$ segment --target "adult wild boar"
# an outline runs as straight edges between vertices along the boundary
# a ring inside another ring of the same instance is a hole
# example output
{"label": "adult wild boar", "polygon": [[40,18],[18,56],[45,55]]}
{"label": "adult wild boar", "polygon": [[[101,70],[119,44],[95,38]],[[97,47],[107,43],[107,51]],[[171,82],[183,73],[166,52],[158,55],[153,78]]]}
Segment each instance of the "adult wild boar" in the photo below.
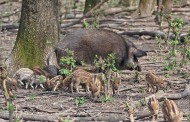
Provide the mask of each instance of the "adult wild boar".
{"label": "adult wild boar", "polygon": [[102,57],[106,57],[109,53],[114,53],[116,57],[116,67],[120,69],[129,69],[134,70],[132,69],[139,70],[140,72],[141,68],[137,58],[140,57],[147,55],[144,51],[137,48],[132,42],[127,40],[125,41],[123,37],[116,33],[108,30],[102,29],[79,29],[71,32],[65,36],[63,40],[59,42],[57,46],[54,48],[57,59],[58,64],[60,65],[60,59],[61,57],[66,55],[65,49],[69,49],[73,51],[74,51],[74,57],[77,62],[78,65],[80,65],[82,61],[88,64],[93,64],[94,59],[95,55],[97,55]]}

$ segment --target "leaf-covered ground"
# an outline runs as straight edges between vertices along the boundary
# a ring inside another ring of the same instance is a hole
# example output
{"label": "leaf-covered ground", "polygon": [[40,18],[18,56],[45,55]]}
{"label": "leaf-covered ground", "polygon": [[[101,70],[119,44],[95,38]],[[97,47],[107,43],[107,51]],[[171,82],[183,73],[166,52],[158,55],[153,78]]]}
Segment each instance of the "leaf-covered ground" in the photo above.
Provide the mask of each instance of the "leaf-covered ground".
{"label": "leaf-covered ground", "polygon": [[[58,116],[63,118],[67,120],[84,122],[97,121],[115,122],[124,121],[129,121],[129,117],[127,112],[125,109],[124,102],[134,103],[139,100],[152,94],[147,92],[147,84],[144,77],[148,71],[155,71],[157,75],[161,76],[166,77],[167,82],[170,82],[170,84],[167,91],[163,92],[175,94],[182,92],[187,84],[190,74],[190,66],[189,59],[187,65],[182,68],[178,67],[181,61],[181,55],[179,52],[175,58],[177,63],[177,67],[169,71],[165,71],[164,68],[167,62],[172,59],[167,59],[168,55],[168,50],[166,46],[164,46],[164,40],[160,40],[161,42],[161,49],[159,48],[157,39],[147,36],[138,36],[130,37],[123,35],[126,38],[132,41],[140,48],[147,51],[147,56],[139,59],[141,65],[143,70],[140,73],[140,78],[139,83],[135,81],[135,71],[121,71],[122,81],[120,89],[120,95],[114,95],[110,102],[104,103],[98,102],[94,102],[91,97],[87,94],[83,92],[77,94],[73,94],[65,92],[48,92],[41,89],[35,89],[37,90],[30,89],[26,90],[24,89],[20,89],[14,94],[17,96],[14,102],[16,107],[15,113],[19,118],[23,118],[29,121],[32,119],[38,121],[43,121],[47,120],[56,121]],[[129,17],[127,12],[122,12],[114,15],[110,15],[103,17],[100,21],[100,28],[104,28],[109,29],[115,31],[119,33],[125,31],[139,31],[145,30],[150,31],[154,31],[158,30],[158,25],[155,24],[154,20],[154,16],[152,17],[137,19],[133,19]],[[0,32],[0,52],[5,59],[10,53],[16,39],[17,29],[11,29],[9,30],[5,30]],[[15,25],[18,21],[19,12],[8,17],[3,17],[20,10],[20,4],[13,2],[13,6],[7,3],[0,6],[1,14],[2,18],[1,20],[2,26],[9,25]],[[189,96],[175,100],[179,108],[183,113],[183,121],[187,122],[188,116],[190,116],[190,96]],[[147,121],[151,121],[151,117],[149,115],[149,111],[147,106],[139,106],[135,111],[134,117],[137,121],[142,122]],[[0,119],[4,115],[6,119],[7,112],[5,109],[3,95],[0,94],[0,114],[1,112]],[[183,17],[187,23],[190,19],[188,13],[190,11],[184,12],[188,14],[183,14],[177,11],[173,13],[173,17]],[[81,24],[78,24],[66,29],[62,28],[62,32],[66,33],[71,30],[81,27]],[[163,121],[163,115],[161,109],[162,104],[163,100],[160,100],[160,109],[158,117],[158,121]],[[80,106],[76,106],[76,101],[77,97],[84,98],[84,104]],[[184,33],[187,32],[188,24],[186,24],[183,30]],[[166,27],[168,25],[166,23],[162,26]],[[159,92],[161,93],[164,91],[160,90]],[[167,30],[165,27],[165,31]]]}

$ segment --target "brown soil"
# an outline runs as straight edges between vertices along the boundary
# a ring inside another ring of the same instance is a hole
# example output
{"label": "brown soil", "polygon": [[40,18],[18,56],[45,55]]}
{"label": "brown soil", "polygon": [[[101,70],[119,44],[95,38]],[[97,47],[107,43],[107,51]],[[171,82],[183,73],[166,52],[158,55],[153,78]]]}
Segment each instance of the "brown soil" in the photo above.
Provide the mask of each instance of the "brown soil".
{"label": "brown soil", "polygon": [[[147,91],[146,81],[144,80],[145,72],[148,71],[155,71],[159,75],[164,77],[169,76],[165,79],[171,83],[166,93],[179,93],[185,89],[186,82],[190,75],[190,64],[188,59],[188,64],[181,68],[178,66],[181,61],[181,54],[179,53],[175,58],[177,62],[177,66],[173,70],[167,71],[164,70],[165,65],[169,60],[167,59],[168,55],[168,51],[167,46],[162,45],[161,50],[158,46],[156,39],[147,36],[135,37],[129,37],[124,35],[124,37],[131,40],[140,48],[148,52],[148,56],[139,59],[143,70],[140,74],[140,78],[139,82],[135,82],[135,71],[121,71],[122,80],[122,84],[120,88],[120,95],[113,95],[111,102],[104,103],[98,102],[93,101],[89,95],[84,92],[77,94],[73,94],[65,92],[48,92],[41,89],[34,90],[32,89],[24,90],[26,89],[20,89],[14,94],[17,96],[14,102],[16,107],[15,114],[22,118],[20,115],[29,115],[36,116],[45,115],[42,118],[51,120],[56,122],[58,116],[74,121],[86,122],[97,121],[111,122],[128,121],[129,117],[127,112],[124,106],[124,102],[129,101],[129,103],[135,103],[132,101],[137,101],[141,99],[150,95]],[[126,19],[127,23],[122,22],[117,24],[116,29],[109,27],[103,27],[116,31],[118,27],[127,30],[148,30],[153,31],[158,30],[158,26],[154,22],[152,18],[147,18],[150,22],[139,22],[139,18],[137,22],[129,22],[126,16],[119,16],[119,13],[114,16],[107,16],[106,19],[111,19],[115,18],[120,19]],[[16,35],[17,31],[0,31],[0,52],[5,59],[10,54],[16,39]],[[175,100],[178,106],[183,113],[183,121],[187,122],[187,116],[190,116],[190,96]],[[151,121],[151,116],[143,117],[143,116],[149,113],[148,106],[141,106],[135,110],[134,118],[139,120],[135,120],[137,121],[142,122],[147,121]],[[10,7],[8,3],[1,8],[1,16],[5,11],[13,12],[15,11],[14,7],[20,10],[20,4],[15,2],[12,8],[10,6],[11,10],[6,10]],[[3,25],[7,23],[11,24],[11,21],[18,22],[18,17],[20,13],[13,16],[3,18],[2,21]],[[3,95],[0,95],[0,113],[6,114],[7,112],[5,109]],[[78,96],[85,98],[85,102],[82,106],[77,106],[75,102]],[[163,117],[161,109],[160,109],[158,117],[158,122],[163,121]],[[78,25],[68,28],[69,31],[75,29],[76,27],[80,27],[79,23]],[[112,21],[110,21],[105,24],[104,25],[112,24]],[[160,101],[160,108],[161,108],[163,100]],[[187,75],[184,79],[182,73]],[[161,40],[162,44],[165,40]],[[186,16],[187,20],[190,18]],[[134,27],[131,25],[137,25]],[[67,31],[66,29],[61,30]],[[155,26],[151,28],[150,26]],[[179,45],[179,49],[181,48]],[[158,91],[161,92],[162,90]]]}

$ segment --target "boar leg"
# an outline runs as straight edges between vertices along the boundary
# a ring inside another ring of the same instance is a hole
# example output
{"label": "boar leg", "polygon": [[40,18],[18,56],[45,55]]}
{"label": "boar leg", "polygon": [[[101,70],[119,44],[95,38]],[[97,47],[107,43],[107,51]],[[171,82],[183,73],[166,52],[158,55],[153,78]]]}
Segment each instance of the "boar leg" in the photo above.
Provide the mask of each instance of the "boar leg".
{"label": "boar leg", "polygon": [[73,80],[70,85],[71,94],[72,92],[73,94],[73,89],[74,85]]}
{"label": "boar leg", "polygon": [[117,95],[119,95],[119,87],[117,90]]}
{"label": "boar leg", "polygon": [[86,87],[85,90],[86,88],[86,93],[89,93],[90,92],[89,85],[87,82],[85,86]]}
{"label": "boar leg", "polygon": [[77,80],[75,83],[74,87],[75,87],[77,93],[79,93],[79,87],[78,89],[80,82],[80,80]]}

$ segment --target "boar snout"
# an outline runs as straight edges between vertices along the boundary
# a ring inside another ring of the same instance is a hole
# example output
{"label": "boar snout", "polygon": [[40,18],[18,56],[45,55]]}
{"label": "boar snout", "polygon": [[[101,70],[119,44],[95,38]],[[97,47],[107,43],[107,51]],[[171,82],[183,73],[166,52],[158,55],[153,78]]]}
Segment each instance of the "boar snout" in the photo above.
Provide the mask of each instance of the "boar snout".
{"label": "boar snout", "polygon": [[140,57],[147,56],[147,53],[144,51],[140,49],[136,49],[136,52],[135,50],[134,54],[136,57]]}
{"label": "boar snout", "polygon": [[147,56],[147,53],[144,51],[140,49],[138,49],[135,47],[130,47],[128,53],[128,59],[126,60],[125,67],[130,70],[134,70],[141,71],[142,70],[140,65],[138,61],[138,58],[136,57],[140,57]]}

